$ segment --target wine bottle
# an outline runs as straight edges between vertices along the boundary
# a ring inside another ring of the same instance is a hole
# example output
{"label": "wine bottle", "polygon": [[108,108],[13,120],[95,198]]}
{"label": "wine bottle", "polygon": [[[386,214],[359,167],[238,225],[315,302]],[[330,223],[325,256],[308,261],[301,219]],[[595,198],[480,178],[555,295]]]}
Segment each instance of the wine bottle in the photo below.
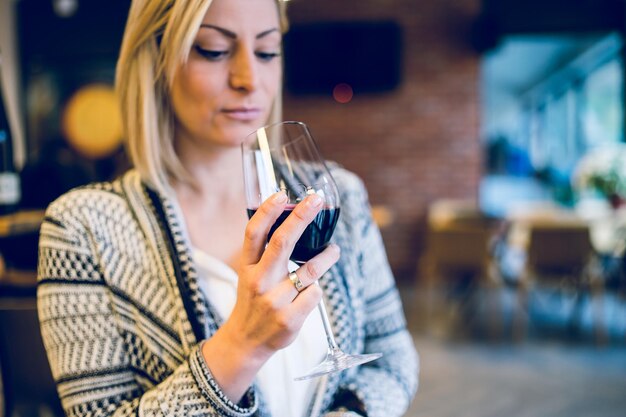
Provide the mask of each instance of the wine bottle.
{"label": "wine bottle", "polygon": [[0,53],[0,215],[8,214],[16,210],[20,199],[20,184],[19,177],[16,171],[13,156],[13,139],[11,131],[5,98],[4,89],[2,82],[2,57]]}

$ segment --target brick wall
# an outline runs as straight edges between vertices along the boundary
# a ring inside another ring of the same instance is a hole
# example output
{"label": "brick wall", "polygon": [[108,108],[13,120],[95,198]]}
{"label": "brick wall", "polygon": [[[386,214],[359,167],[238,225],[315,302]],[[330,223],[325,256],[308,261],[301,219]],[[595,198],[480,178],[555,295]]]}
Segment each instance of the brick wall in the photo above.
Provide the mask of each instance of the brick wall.
{"label": "brick wall", "polygon": [[361,19],[393,19],[401,25],[404,34],[403,81],[399,88],[389,93],[356,96],[347,104],[336,103],[331,96],[295,96],[287,94],[285,100],[285,118],[305,121],[310,126],[325,156],[337,161],[360,176],[365,181],[373,205],[386,205],[394,214],[394,222],[382,232],[392,268],[400,281],[411,280],[415,275],[417,259],[422,250],[425,213],[428,204],[435,199],[446,197],[463,198],[477,196],[482,160],[479,138],[479,70],[480,58],[471,48],[468,37],[470,20],[478,13],[479,0],[293,0],[290,7],[291,22]]}

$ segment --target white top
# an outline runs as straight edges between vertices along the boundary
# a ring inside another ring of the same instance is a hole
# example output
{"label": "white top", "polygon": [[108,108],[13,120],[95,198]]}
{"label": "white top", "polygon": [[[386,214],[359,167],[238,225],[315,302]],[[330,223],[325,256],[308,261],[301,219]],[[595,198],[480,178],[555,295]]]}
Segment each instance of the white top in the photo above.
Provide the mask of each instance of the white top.
{"label": "white top", "polygon": [[[294,381],[295,377],[302,376],[323,360],[327,351],[326,340],[321,319],[316,309],[309,315],[296,339],[287,347],[275,353],[263,366],[257,375],[257,385],[268,405],[273,417],[303,417],[315,391],[316,379],[311,379],[303,381]],[[235,271],[226,264],[194,247],[193,254],[198,270],[200,288],[222,318],[227,319],[230,315],[235,303],[238,277]],[[297,265],[289,261],[289,271],[297,270]]]}

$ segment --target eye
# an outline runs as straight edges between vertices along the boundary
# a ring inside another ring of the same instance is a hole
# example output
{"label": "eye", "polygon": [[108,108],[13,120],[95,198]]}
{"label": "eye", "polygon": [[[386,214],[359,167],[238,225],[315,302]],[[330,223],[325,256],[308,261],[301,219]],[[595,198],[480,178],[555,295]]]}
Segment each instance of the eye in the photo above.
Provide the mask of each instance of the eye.
{"label": "eye", "polygon": [[229,52],[228,50],[210,50],[204,49],[196,45],[195,48],[196,52],[206,59],[210,61],[218,61],[228,56]]}
{"label": "eye", "polygon": [[277,52],[266,52],[259,51],[255,52],[255,54],[259,60],[260,60],[264,62],[269,62],[276,58],[281,56],[281,54]]}

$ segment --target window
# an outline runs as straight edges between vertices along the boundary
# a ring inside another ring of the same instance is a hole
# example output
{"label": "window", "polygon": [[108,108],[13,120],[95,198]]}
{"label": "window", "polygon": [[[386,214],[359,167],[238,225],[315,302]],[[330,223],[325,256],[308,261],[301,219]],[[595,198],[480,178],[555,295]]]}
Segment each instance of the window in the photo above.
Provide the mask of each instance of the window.
{"label": "window", "polygon": [[615,57],[589,74],[585,80],[582,93],[583,104],[580,115],[583,129],[586,148],[593,147],[608,142],[616,142],[623,141],[623,117],[624,113],[622,95],[623,97],[623,66],[620,57]]}

